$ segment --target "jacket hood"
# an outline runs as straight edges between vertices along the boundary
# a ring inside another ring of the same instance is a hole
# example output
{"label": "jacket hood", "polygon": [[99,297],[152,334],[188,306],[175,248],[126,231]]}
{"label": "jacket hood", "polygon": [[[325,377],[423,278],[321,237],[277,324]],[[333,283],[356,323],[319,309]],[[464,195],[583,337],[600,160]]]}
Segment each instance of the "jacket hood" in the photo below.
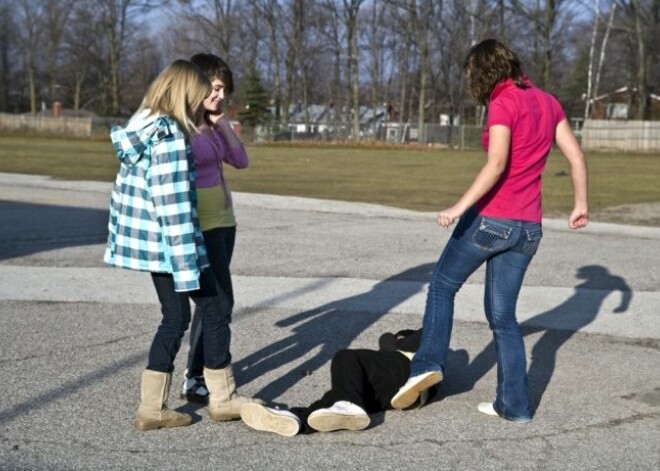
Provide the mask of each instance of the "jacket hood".
{"label": "jacket hood", "polygon": [[141,160],[150,147],[152,142],[155,138],[160,139],[171,134],[170,123],[166,117],[157,115],[150,115],[151,111],[147,109],[140,111],[133,116],[124,127],[118,126],[112,128],[111,133],[111,138],[118,160],[127,165],[132,166]]}

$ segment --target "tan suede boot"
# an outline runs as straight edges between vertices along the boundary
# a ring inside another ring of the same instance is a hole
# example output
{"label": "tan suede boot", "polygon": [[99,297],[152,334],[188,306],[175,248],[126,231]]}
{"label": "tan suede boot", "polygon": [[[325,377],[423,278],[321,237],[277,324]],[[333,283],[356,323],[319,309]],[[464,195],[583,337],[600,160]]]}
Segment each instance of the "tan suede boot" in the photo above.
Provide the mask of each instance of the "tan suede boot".
{"label": "tan suede boot", "polygon": [[188,415],[171,410],[167,408],[166,404],[169,393],[171,381],[171,374],[149,370],[145,370],[142,375],[141,392],[141,402],[138,409],[135,421],[135,427],[140,431],[155,430],[153,429],[187,426],[192,423],[192,418]]}
{"label": "tan suede boot", "polygon": [[240,411],[243,404],[252,403],[265,404],[259,399],[255,399],[241,396],[236,393],[236,388],[231,365],[223,369],[212,369],[204,368],[204,375],[206,384],[210,394],[208,408],[211,419],[215,421],[224,421],[240,419]]}

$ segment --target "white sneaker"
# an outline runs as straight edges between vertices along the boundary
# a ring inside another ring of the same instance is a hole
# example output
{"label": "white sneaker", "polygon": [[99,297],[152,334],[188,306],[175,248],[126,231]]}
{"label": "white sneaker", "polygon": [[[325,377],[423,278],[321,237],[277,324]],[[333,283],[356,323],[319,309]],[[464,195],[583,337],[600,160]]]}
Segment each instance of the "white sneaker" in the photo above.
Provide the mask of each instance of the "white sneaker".
{"label": "white sneaker", "polygon": [[294,436],[299,433],[301,424],[300,419],[290,411],[267,407],[257,403],[250,402],[245,404],[241,407],[240,414],[242,421],[250,427],[256,430],[269,432],[288,437]]}
{"label": "white sneaker", "polygon": [[322,432],[328,432],[338,430],[362,430],[369,426],[370,422],[370,418],[366,411],[359,406],[348,401],[337,401],[329,408],[318,409],[310,414],[307,420],[308,425],[315,430]]}
{"label": "white sneaker", "polygon": [[407,382],[402,386],[392,399],[391,402],[392,407],[396,409],[404,409],[414,404],[418,399],[421,392],[442,381],[444,375],[439,371],[432,371],[409,378]]}
{"label": "white sneaker", "polygon": [[195,376],[191,378],[184,377],[180,398],[189,401],[196,402],[204,404],[208,404],[209,396],[209,392],[206,385],[204,376]]}
{"label": "white sneaker", "polygon": [[494,407],[493,403],[489,402],[481,402],[483,403],[479,403],[477,408],[479,412],[491,416],[499,416],[499,415],[494,408]]}

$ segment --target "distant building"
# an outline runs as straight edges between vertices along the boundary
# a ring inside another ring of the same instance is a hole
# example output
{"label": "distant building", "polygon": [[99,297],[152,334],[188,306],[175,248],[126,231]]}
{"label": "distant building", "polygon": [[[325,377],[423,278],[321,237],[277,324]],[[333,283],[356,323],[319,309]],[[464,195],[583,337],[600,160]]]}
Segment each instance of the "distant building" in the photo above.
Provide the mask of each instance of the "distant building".
{"label": "distant building", "polygon": [[[591,101],[591,119],[610,119],[621,120],[636,119],[640,102],[640,98],[638,90],[634,88],[622,87],[612,92],[595,97]],[[646,96],[648,112],[651,120],[660,120],[660,95],[650,93]]]}
{"label": "distant building", "polygon": [[[345,109],[337,111],[333,105],[324,105],[312,104],[305,109],[301,103],[290,105],[288,128],[280,131],[281,137],[286,139],[297,138],[321,138],[326,135],[336,137],[351,137],[353,129],[353,116]],[[386,116],[385,107],[372,108],[360,105],[358,118],[360,130],[360,138],[365,137],[373,138],[379,131]],[[275,117],[275,109],[270,110]]]}

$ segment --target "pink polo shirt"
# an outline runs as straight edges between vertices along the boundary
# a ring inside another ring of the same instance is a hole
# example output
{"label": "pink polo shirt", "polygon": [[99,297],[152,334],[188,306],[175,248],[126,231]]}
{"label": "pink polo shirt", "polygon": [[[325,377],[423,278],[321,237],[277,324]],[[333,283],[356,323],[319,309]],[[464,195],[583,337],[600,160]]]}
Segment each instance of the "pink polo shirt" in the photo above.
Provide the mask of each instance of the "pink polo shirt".
{"label": "pink polo shirt", "polygon": [[557,125],[566,118],[560,104],[552,95],[537,88],[527,80],[529,88],[521,89],[509,78],[499,83],[492,92],[488,108],[487,122],[482,135],[482,143],[484,150],[488,151],[489,139],[489,128],[494,125],[503,125],[511,130],[511,145],[506,169],[498,182],[476,205],[479,214],[492,217],[535,222],[541,222],[542,216],[541,176],[554,141]]}

